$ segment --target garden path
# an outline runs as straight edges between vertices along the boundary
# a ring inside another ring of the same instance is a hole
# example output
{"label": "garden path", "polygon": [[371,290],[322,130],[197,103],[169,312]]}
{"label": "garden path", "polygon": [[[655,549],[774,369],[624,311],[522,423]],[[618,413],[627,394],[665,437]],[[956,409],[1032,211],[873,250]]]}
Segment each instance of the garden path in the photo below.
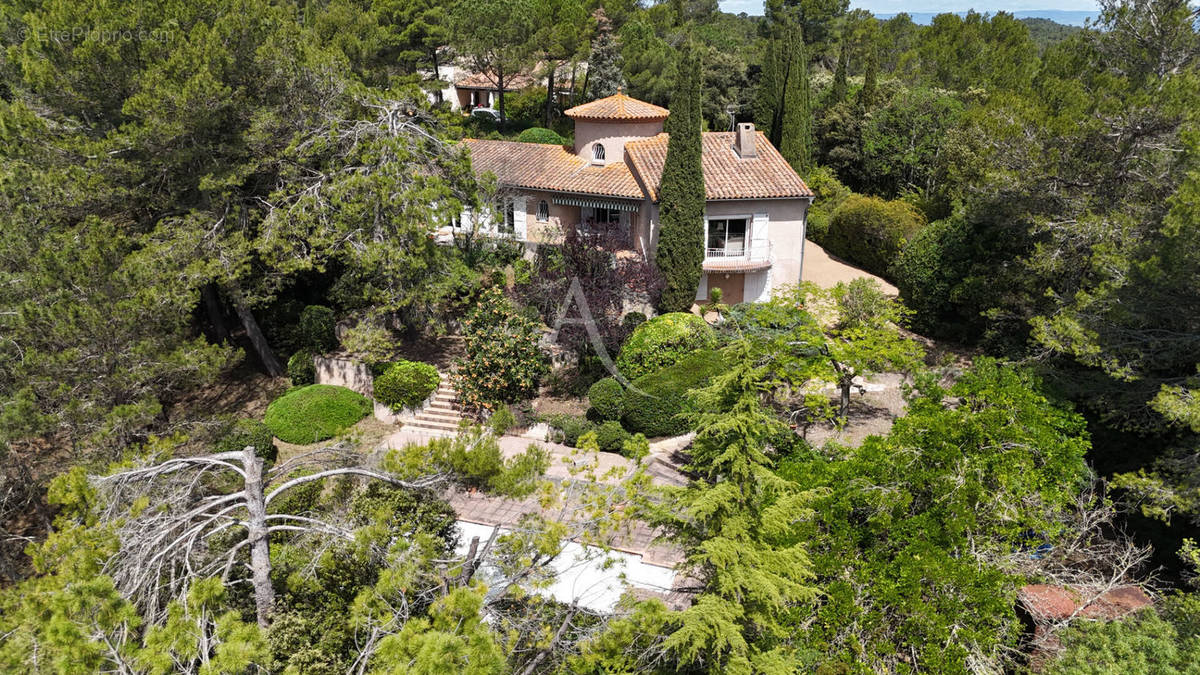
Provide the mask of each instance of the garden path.
{"label": "garden path", "polygon": [[858,278],[870,278],[875,280],[886,294],[895,296],[899,293],[897,288],[893,285],[881,278],[832,256],[821,247],[808,239],[805,244],[802,274],[802,281],[813,282],[824,288],[830,288],[841,282],[849,282]]}

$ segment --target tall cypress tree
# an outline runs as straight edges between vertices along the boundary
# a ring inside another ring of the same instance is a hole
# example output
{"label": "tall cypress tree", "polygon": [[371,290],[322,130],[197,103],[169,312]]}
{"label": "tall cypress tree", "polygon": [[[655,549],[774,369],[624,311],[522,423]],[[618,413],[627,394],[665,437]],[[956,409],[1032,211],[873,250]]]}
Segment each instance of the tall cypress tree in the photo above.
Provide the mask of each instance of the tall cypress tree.
{"label": "tall cypress tree", "polygon": [[787,80],[783,90],[779,147],[781,154],[795,170],[799,171],[808,167],[812,156],[811,112],[808,61],[807,52],[799,25],[786,31],[784,49],[787,60]]}
{"label": "tall cypress tree", "polygon": [[701,69],[698,55],[689,47],[681,55],[676,89],[670,104],[671,113],[665,126],[670,136],[659,191],[661,228],[656,253],[656,263],[665,280],[665,287],[658,305],[659,312],[689,311],[694,301],[701,277],[704,254],[704,222],[705,192],[701,158]]}
{"label": "tall cypress tree", "polygon": [[877,72],[878,68],[876,51],[873,45],[869,47],[864,67],[864,83],[858,97],[858,106],[861,112],[868,111],[874,105],[877,86]]}
{"label": "tall cypress tree", "polygon": [[847,78],[848,54],[848,48],[847,41],[843,38],[841,45],[830,96],[830,106],[845,100],[848,90]]}
{"label": "tall cypress tree", "polygon": [[811,110],[807,51],[799,24],[787,14],[774,21],[768,43],[763,72],[755,102],[755,118],[759,126],[794,168],[799,170],[809,164],[812,153]]}

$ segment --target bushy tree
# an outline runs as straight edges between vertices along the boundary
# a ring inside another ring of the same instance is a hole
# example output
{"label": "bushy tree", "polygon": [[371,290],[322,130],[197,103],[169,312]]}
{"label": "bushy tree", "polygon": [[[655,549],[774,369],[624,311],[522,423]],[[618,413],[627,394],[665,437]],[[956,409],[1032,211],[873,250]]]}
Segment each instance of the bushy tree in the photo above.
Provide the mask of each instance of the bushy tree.
{"label": "bushy tree", "polygon": [[512,403],[530,398],[536,394],[538,384],[548,369],[547,358],[540,345],[542,334],[539,325],[517,311],[499,288],[484,289],[463,323],[463,332],[465,355],[459,362],[454,377],[456,388],[465,404],[491,410],[502,403]]}
{"label": "bushy tree", "polygon": [[906,241],[915,236],[925,224],[924,216],[913,206],[903,201],[886,201],[878,198],[861,195],[854,195],[845,199],[832,214],[824,241],[824,245],[830,253],[858,264],[873,273],[890,277],[891,266],[900,253]]}

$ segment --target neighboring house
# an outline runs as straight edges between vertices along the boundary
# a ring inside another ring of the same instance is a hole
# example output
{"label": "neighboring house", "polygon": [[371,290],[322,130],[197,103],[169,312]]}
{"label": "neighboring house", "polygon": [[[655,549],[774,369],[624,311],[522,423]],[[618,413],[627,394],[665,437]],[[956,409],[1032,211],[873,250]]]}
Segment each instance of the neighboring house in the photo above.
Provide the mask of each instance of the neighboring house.
{"label": "neighboring house", "polygon": [[[452,63],[441,67],[439,73],[442,79],[450,84],[440,92],[442,99],[450,103],[451,109],[467,111],[477,107],[498,108],[500,91],[497,79],[493,73],[485,73],[473,72]],[[533,71],[513,74],[506,78],[504,90],[510,98],[518,92],[532,86],[546,87],[546,77],[534,77],[531,72],[540,72],[546,68],[540,63]],[[572,71],[570,67],[563,66],[557,71],[555,87],[558,105],[565,105],[570,100]],[[430,92],[429,97],[431,103],[437,103],[437,93]],[[581,77],[586,68],[581,65],[576,75]]]}
{"label": "neighboring house", "polygon": [[[669,110],[619,94],[566,110],[575,123],[575,147],[467,139],[475,172],[494,174],[505,194],[500,223],[466,214],[462,222],[533,244],[554,242],[565,228],[587,228],[598,223],[616,224],[625,235],[630,249],[652,260],[659,235],[658,190],[669,138],[662,129]],[[706,189],[704,273],[695,298],[705,301],[711,287],[721,287],[725,304],[766,300],[776,288],[801,281],[807,213],[814,194],[769,141],[750,124],[739,124],[735,132],[704,132],[702,164]]]}

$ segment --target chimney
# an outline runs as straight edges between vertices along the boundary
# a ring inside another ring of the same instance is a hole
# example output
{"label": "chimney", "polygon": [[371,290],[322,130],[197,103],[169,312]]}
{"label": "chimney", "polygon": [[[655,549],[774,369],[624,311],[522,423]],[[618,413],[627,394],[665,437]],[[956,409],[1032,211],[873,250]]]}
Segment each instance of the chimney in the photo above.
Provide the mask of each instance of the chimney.
{"label": "chimney", "polygon": [[740,158],[745,159],[757,158],[755,126],[751,123],[741,123],[737,125],[735,134],[734,148]]}

